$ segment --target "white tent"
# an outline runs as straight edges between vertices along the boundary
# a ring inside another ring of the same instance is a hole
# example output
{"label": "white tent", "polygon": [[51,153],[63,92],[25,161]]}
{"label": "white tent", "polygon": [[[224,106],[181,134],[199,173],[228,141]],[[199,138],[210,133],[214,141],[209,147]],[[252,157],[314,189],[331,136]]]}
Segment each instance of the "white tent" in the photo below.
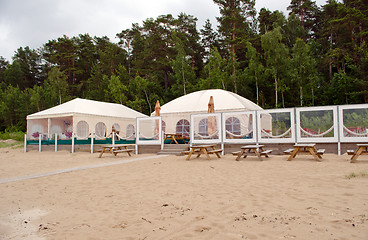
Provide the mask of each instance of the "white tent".
{"label": "white tent", "polygon": [[[190,115],[195,114],[208,113],[208,104],[211,96],[213,96],[214,102],[214,108],[216,113],[221,112],[233,112],[256,111],[261,111],[263,109],[251,101],[235,93],[219,89],[212,89],[208,90],[204,90],[191,93],[173,100],[161,106],[160,114],[163,120],[163,129],[169,133],[183,133],[188,132],[190,125]],[[150,115],[155,117],[155,111]],[[246,122],[249,123],[249,120],[247,116]]]}
{"label": "white tent", "polygon": [[112,131],[118,132],[121,137],[132,138],[135,132],[136,117],[147,117],[147,116],[123,105],[76,98],[76,99],[70,101],[43,111],[38,112],[27,116],[27,139],[33,139],[38,138],[39,134],[43,135],[45,139],[54,137],[56,132],[61,139],[70,139],[73,132],[78,139],[85,139],[89,137],[91,133],[95,133],[96,139],[103,139],[109,136]]}

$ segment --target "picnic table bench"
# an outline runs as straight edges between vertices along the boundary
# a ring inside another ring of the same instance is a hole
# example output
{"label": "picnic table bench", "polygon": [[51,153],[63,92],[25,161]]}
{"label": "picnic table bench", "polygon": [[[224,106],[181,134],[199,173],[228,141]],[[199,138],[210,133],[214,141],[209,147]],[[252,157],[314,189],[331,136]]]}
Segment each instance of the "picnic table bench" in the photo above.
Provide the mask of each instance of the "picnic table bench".
{"label": "picnic table bench", "polygon": [[217,149],[216,150],[215,145],[194,145],[189,148],[191,148],[190,151],[185,151],[184,154],[188,154],[186,160],[189,160],[192,155],[193,154],[197,154],[197,158],[199,158],[201,154],[202,154],[206,155],[207,159],[211,159],[210,158],[209,154],[217,154],[215,155],[219,158],[221,158],[220,153],[224,150],[222,149]]}
{"label": "picnic table bench", "polygon": [[131,156],[131,152],[135,151],[133,150],[135,149],[128,149],[128,145],[129,146],[131,145],[124,144],[120,144],[118,145],[114,145],[102,146],[102,149],[100,154],[99,157],[100,159],[104,153],[110,153],[114,155],[115,156],[117,156],[118,153],[122,153],[124,152],[128,153],[129,156]]}
{"label": "picnic table bench", "polygon": [[355,163],[357,159],[360,155],[368,155],[368,144],[357,144],[357,148],[354,152],[354,150],[347,150],[348,155],[352,155],[351,159],[351,163]]}
{"label": "picnic table bench", "polygon": [[242,146],[240,151],[232,152],[232,154],[237,156],[236,161],[239,161],[240,157],[243,156],[243,158],[246,158],[248,154],[254,154],[261,160],[262,160],[261,156],[265,156],[266,158],[270,157],[267,155],[273,151],[271,150],[265,150],[263,149],[264,145],[245,145],[247,146]]}
{"label": "picnic table bench", "polygon": [[183,135],[185,134],[173,133],[165,133],[165,136],[164,140],[170,140],[170,143],[176,142],[174,143],[179,144],[178,141],[178,140],[182,140],[184,144],[189,138],[190,137]]}
{"label": "picnic table bench", "polygon": [[288,161],[290,161],[294,158],[295,158],[297,154],[308,154],[312,155],[315,159],[315,160],[320,161],[321,158],[325,151],[325,149],[321,149],[317,150],[315,147],[316,144],[314,143],[310,144],[295,144],[293,148],[288,149],[284,151],[284,153],[290,155],[288,159]]}

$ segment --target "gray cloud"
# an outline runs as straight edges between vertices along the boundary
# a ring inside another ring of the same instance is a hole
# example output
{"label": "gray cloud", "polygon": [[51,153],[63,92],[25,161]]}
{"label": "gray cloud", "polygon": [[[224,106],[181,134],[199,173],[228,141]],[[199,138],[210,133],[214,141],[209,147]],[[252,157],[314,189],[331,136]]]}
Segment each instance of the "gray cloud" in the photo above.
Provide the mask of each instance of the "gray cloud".
{"label": "gray cloud", "polygon": [[[125,29],[130,28],[133,23],[137,23],[141,24],[143,20],[151,17],[155,18],[160,15],[172,13],[175,17],[181,12],[192,15],[198,18],[198,28],[202,28],[206,19],[210,19],[213,26],[217,24],[215,16],[219,16],[219,10],[217,5],[211,0],[142,0],[138,1],[124,0],[38,0],[0,0],[0,55],[10,61],[15,51],[20,47],[24,47],[28,46],[33,49],[39,48],[48,41],[65,35],[69,37],[87,33],[93,36],[107,36],[114,42],[116,34]],[[256,0],[256,6],[258,10],[263,7],[269,8],[271,10],[280,10],[285,12],[291,0]],[[325,0],[318,0],[317,4],[325,4]]]}

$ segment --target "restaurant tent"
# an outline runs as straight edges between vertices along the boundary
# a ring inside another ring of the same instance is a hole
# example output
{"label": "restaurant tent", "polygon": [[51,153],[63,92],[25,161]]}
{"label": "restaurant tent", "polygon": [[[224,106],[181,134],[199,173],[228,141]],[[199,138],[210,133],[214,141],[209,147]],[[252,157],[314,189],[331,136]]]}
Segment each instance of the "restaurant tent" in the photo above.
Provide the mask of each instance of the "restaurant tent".
{"label": "restaurant tent", "polygon": [[[226,112],[260,111],[264,110],[261,107],[249,100],[239,95],[232,92],[220,89],[211,89],[209,90],[204,90],[191,93],[173,100],[161,106],[160,116],[162,116],[163,124],[167,133],[176,133],[189,135],[190,125],[190,118],[191,114],[199,114],[208,112],[208,105],[210,97],[212,96],[215,103],[215,113]],[[250,123],[248,118],[243,121],[246,124]],[[155,111],[150,115],[155,117]]]}
{"label": "restaurant tent", "polygon": [[60,139],[71,139],[72,132],[77,139],[87,139],[94,132],[96,139],[103,139],[109,136],[113,130],[123,138],[131,139],[134,138],[136,121],[136,117],[149,117],[123,105],[77,98],[65,103],[27,116],[27,139],[38,139],[41,133],[43,139],[50,139],[54,137],[56,132]]}

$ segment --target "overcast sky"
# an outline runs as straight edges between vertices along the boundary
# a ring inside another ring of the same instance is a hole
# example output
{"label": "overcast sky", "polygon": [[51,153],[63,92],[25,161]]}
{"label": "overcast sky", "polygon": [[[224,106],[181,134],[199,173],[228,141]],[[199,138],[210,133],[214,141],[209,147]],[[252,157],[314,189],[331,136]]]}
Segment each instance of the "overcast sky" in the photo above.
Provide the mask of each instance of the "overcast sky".
{"label": "overcast sky", "polygon": [[[148,18],[156,18],[160,15],[171,14],[175,17],[181,12],[198,17],[197,27],[201,29],[206,19],[210,19],[213,27],[217,24],[216,17],[219,16],[219,7],[210,0],[0,0],[0,55],[9,61],[19,47],[24,47],[28,46],[32,49],[36,49],[41,47],[50,40],[55,39],[64,35],[71,37],[87,33],[91,36],[108,36],[112,42],[117,42],[115,35],[125,29],[131,28],[133,22],[141,25],[142,21]],[[256,0],[256,7],[258,12],[262,7],[267,8],[272,11],[277,10],[283,11],[287,16],[286,9],[291,0]],[[316,0],[317,5],[325,4],[327,0]]]}

